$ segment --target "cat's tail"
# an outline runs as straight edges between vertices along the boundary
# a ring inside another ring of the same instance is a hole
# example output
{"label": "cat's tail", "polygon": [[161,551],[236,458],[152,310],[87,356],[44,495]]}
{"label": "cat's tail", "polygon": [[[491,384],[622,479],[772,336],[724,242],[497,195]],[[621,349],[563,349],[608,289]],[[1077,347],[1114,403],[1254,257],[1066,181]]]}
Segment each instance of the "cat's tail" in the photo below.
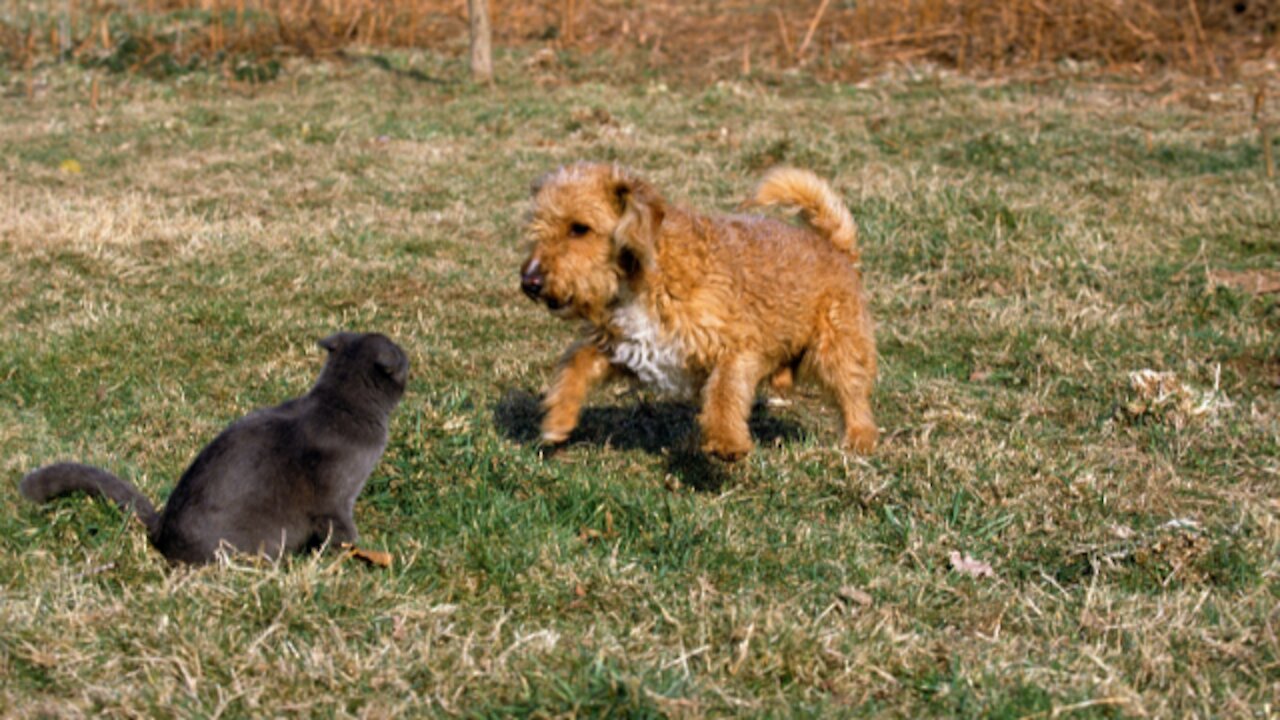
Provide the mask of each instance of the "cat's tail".
{"label": "cat's tail", "polygon": [[149,536],[154,536],[159,524],[159,517],[152,503],[131,483],[101,469],[77,463],[68,463],[50,465],[32,472],[22,479],[19,486],[22,495],[33,502],[44,503],[59,496],[78,491],[111,500],[127,512],[133,512],[146,527]]}
{"label": "cat's tail", "polygon": [[779,167],[767,173],[758,186],[753,197],[744,203],[744,207],[780,205],[798,209],[812,226],[829,240],[834,247],[850,256],[856,262],[859,256],[856,226],[849,211],[841,199],[827,183],[810,171],[788,167]]}

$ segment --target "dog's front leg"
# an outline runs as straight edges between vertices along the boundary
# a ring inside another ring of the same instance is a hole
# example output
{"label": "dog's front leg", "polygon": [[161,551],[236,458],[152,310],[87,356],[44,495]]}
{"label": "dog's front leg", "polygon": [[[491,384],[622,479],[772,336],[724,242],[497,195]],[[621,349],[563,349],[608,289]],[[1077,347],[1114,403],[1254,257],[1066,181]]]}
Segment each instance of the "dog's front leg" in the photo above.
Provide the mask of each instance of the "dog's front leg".
{"label": "dog's front leg", "polygon": [[556,444],[566,440],[577,424],[582,406],[590,389],[596,384],[610,377],[615,371],[606,355],[593,342],[583,341],[573,345],[560,361],[553,384],[541,404],[545,413],[541,427],[541,437],[544,442]]}
{"label": "dog's front leg", "polygon": [[723,360],[713,369],[703,389],[703,407],[698,419],[702,433],[702,451],[725,460],[734,461],[749,453],[752,448],[748,422],[756,387],[762,376],[761,365],[757,358],[746,355],[737,355]]}

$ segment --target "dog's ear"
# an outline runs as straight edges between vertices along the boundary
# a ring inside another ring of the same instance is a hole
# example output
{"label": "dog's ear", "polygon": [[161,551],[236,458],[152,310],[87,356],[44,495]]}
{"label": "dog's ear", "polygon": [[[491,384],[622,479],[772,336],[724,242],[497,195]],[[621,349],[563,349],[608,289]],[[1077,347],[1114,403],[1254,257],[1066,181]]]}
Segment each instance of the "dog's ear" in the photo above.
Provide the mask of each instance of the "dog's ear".
{"label": "dog's ear", "polygon": [[612,193],[620,219],[613,232],[613,240],[619,258],[628,274],[640,268],[650,269],[655,259],[655,243],[665,216],[665,202],[653,187],[646,182],[620,171],[613,180]]}
{"label": "dog's ear", "polygon": [[547,183],[558,173],[563,169],[557,169],[545,173],[536,178],[530,185],[530,197],[536,197]]}

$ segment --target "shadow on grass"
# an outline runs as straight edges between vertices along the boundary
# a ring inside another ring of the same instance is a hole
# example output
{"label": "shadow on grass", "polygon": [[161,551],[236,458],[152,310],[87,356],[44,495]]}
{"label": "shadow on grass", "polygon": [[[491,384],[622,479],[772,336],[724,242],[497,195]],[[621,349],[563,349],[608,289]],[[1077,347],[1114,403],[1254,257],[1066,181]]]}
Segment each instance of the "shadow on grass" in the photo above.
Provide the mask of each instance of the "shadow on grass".
{"label": "shadow on grass", "polygon": [[[565,444],[548,452],[554,452],[571,445],[590,445],[628,450],[635,449],[666,458],[666,470],[692,489],[704,492],[718,492],[729,476],[730,465],[709,458],[697,448],[696,407],[683,403],[663,401],[620,406],[588,407],[584,409],[578,426]],[[505,438],[522,445],[538,445],[541,414],[538,396],[520,390],[508,390],[493,408],[495,424]],[[756,404],[749,422],[752,435],[757,445],[768,445],[778,440],[789,441],[801,437],[802,429],[793,422],[770,416],[762,405]]]}
{"label": "shadow on grass", "polygon": [[396,76],[413,80],[422,83],[440,85],[449,85],[449,81],[433,77],[417,69],[403,69],[395,67],[387,57],[378,54],[367,55],[339,53],[348,60],[368,63]]}

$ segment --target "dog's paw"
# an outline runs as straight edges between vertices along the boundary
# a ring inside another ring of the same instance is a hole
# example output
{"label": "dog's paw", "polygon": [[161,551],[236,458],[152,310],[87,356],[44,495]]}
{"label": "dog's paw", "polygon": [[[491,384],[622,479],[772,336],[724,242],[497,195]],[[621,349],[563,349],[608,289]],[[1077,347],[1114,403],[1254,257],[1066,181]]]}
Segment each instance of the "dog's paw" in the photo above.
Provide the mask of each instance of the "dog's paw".
{"label": "dog's paw", "polygon": [[879,431],[874,425],[869,426],[848,428],[842,445],[847,449],[861,455],[870,455],[875,449],[878,441]]}
{"label": "dog's paw", "polygon": [[540,440],[543,444],[550,445],[558,445],[564,443],[568,438],[572,430],[550,429],[544,427],[541,432],[540,436]]}
{"label": "dog's paw", "polygon": [[546,408],[546,413],[543,418],[540,427],[540,439],[543,444],[556,445],[563,443],[568,439],[577,425],[577,412],[568,412],[563,405],[553,405]]}
{"label": "dog's paw", "polygon": [[751,443],[739,443],[723,440],[710,439],[702,443],[701,448],[704,453],[724,461],[733,462],[738,460],[749,454],[752,448]]}

